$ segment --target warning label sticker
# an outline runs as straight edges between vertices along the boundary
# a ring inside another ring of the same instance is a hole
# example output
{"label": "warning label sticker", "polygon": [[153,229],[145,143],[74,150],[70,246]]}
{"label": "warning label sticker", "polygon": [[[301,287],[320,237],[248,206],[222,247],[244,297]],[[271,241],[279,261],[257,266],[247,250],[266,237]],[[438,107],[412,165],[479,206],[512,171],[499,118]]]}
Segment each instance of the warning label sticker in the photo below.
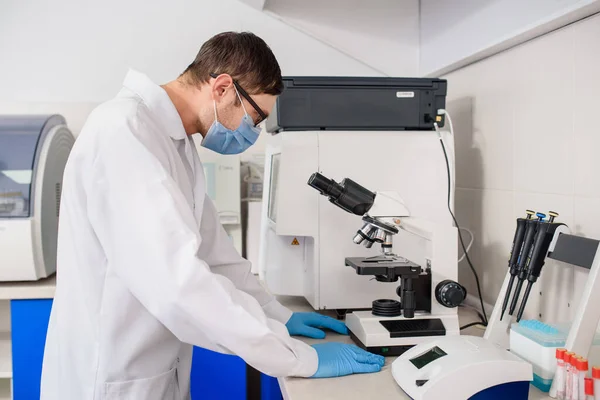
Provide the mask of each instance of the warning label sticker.
{"label": "warning label sticker", "polygon": [[291,245],[296,246],[300,245],[299,240],[298,242],[297,238],[294,238],[292,242],[291,241]]}

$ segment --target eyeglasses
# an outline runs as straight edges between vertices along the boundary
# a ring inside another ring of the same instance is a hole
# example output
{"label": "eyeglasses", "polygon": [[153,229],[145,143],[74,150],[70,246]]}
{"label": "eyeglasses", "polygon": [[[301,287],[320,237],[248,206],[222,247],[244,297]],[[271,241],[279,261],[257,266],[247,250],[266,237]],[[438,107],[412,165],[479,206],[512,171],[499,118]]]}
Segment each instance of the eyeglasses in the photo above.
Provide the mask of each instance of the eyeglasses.
{"label": "eyeglasses", "polygon": [[[233,80],[233,83],[236,88],[241,96],[246,99],[259,115],[259,119],[255,123],[255,127],[267,118],[267,115],[263,111],[250,96],[239,84],[236,80]],[[210,73],[211,78],[217,78],[219,75],[215,73]]]}

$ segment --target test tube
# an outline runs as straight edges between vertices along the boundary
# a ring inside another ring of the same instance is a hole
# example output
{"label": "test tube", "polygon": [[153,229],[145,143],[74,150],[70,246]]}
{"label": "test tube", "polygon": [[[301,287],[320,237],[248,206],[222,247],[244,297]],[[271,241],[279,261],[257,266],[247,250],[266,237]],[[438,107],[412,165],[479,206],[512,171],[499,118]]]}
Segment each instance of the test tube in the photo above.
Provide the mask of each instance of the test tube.
{"label": "test tube", "polygon": [[592,370],[592,374],[594,390],[594,399],[596,400],[600,400],[600,367],[593,367]]}
{"label": "test tube", "polygon": [[565,400],[572,400],[572,369],[571,360],[575,354],[572,352],[566,352],[564,360],[565,366]]}
{"label": "test tube", "polygon": [[556,351],[556,356],[557,364],[555,376],[556,381],[557,393],[557,400],[565,400],[565,366],[564,357],[567,349],[559,348]]}
{"label": "test tube", "polygon": [[580,357],[575,355],[571,357],[571,362],[572,368],[571,366],[572,384],[569,400],[579,400],[579,373],[578,368]]}
{"label": "test tube", "polygon": [[586,399],[585,386],[585,380],[589,367],[588,359],[583,358],[578,359],[578,378],[579,384],[578,382],[579,388],[578,399]]}
{"label": "test tube", "polygon": [[585,397],[584,396],[583,399],[588,400],[593,400],[595,399],[594,392],[594,379],[586,377],[584,381],[585,389],[584,387]]}

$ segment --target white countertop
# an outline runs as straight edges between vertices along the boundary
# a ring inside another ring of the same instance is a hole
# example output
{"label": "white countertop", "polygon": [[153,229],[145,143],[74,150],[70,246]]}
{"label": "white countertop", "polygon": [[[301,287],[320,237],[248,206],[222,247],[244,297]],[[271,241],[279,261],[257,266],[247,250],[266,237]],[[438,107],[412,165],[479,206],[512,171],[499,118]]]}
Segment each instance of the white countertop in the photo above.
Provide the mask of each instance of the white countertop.
{"label": "white countertop", "polygon": [[[333,400],[337,399],[344,400],[359,400],[374,398],[383,400],[390,399],[411,399],[400,388],[396,383],[391,374],[391,364],[396,357],[386,357],[386,363],[381,372],[373,374],[360,374],[343,377],[326,379],[280,378],[279,383],[283,396],[285,400],[317,400],[322,399]],[[297,297],[279,296],[278,300],[293,311],[314,311],[305,299]],[[467,309],[459,309],[460,324],[464,324],[476,321],[478,317]],[[324,341],[340,342],[354,344],[350,337],[327,332],[327,337]],[[529,399],[536,400],[546,400],[552,398],[530,385]],[[480,328],[473,327],[462,332],[466,334],[482,336],[484,331]],[[305,338],[297,338],[309,344],[317,343],[322,341]]]}
{"label": "white countertop", "polygon": [[56,282],[56,276],[55,274],[47,278],[36,281],[18,282],[0,282],[0,300],[25,299],[50,299],[54,297]]}
{"label": "white countertop", "polygon": [[[410,399],[400,388],[396,383],[391,374],[391,364],[396,357],[386,357],[386,363],[381,372],[373,374],[360,374],[337,378],[323,379],[279,378],[279,384],[285,400],[312,400],[325,399],[332,400],[339,399],[347,400],[372,398],[375,392],[378,399]],[[54,297],[56,281],[56,274],[48,278],[32,282],[0,282],[0,300],[23,299],[49,299]],[[297,297],[281,296],[277,299],[284,305],[294,311],[314,311],[304,298]],[[327,332],[327,338],[323,341],[306,338],[297,338],[309,344],[328,341],[354,344],[350,337]],[[458,314],[462,325],[477,320],[476,315],[467,309],[461,309]],[[529,398],[533,400],[547,400],[551,398],[531,385]],[[471,335],[483,335],[483,329],[472,327],[462,332]]]}

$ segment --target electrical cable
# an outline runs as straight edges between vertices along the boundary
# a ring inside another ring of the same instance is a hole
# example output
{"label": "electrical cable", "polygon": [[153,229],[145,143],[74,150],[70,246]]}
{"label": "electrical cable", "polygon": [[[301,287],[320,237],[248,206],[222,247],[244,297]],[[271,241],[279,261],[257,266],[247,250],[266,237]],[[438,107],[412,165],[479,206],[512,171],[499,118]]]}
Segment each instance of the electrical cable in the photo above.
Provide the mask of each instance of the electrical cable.
{"label": "electrical cable", "polygon": [[470,305],[463,304],[458,307],[466,308],[470,309],[470,310],[475,312],[479,317],[481,321],[485,320],[481,313],[478,309]]}
{"label": "electrical cable", "polygon": [[474,326],[480,326],[484,328],[488,325],[485,325],[481,322],[474,322],[460,327],[460,331],[461,330],[467,329]]}
{"label": "electrical cable", "polygon": [[[464,231],[468,232],[471,238],[470,242],[469,243],[466,248],[466,251],[469,252],[474,242],[474,234],[469,229],[465,228],[459,228],[462,229]],[[462,262],[465,258],[465,254],[464,254],[458,259],[458,263]]]}
{"label": "electrical cable", "polygon": [[[451,207],[451,177],[449,161],[445,145],[438,125],[434,122],[434,126],[438,135],[445,159],[447,170],[448,196],[447,206],[450,213],[457,228],[460,241],[464,254],[464,255],[475,278],[483,318],[482,325],[487,326],[488,322],[487,315],[486,315],[480,283],[478,275],[470,259],[461,233],[461,229]],[[438,114],[445,114],[449,120],[452,138],[454,137],[453,126],[449,115],[446,110],[438,110]]]}

